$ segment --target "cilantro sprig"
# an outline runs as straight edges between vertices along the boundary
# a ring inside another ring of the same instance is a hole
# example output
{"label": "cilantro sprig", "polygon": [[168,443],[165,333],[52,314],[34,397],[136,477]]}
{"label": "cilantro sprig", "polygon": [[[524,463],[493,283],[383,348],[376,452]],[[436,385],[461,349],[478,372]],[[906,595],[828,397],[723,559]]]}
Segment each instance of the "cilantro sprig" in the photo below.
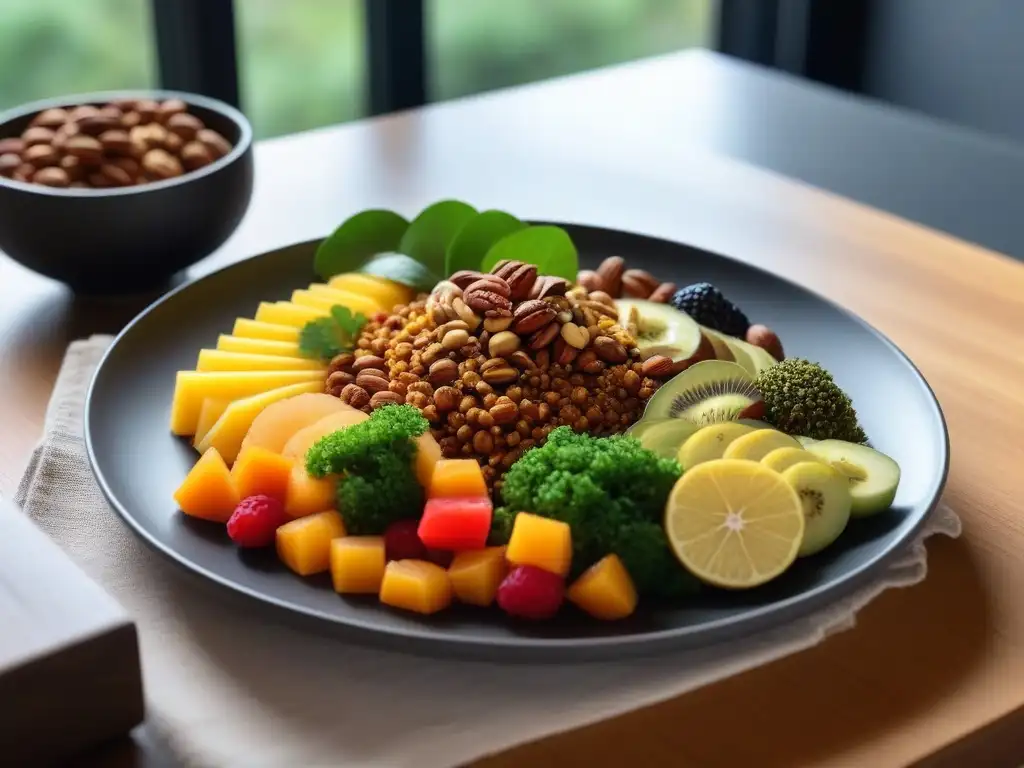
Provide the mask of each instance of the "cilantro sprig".
{"label": "cilantro sprig", "polygon": [[329,315],[309,322],[300,330],[299,349],[301,354],[308,357],[328,361],[339,354],[352,350],[356,337],[367,321],[366,317],[360,313],[353,314],[346,306],[336,305],[331,308]]}

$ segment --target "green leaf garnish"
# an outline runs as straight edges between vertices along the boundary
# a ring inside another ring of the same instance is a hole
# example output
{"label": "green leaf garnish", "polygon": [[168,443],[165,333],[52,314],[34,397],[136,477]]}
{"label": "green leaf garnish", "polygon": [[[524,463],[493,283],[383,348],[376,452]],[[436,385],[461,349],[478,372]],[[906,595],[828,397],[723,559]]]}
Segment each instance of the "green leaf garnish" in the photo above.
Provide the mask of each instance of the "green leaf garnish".
{"label": "green leaf garnish", "polygon": [[485,255],[493,245],[507,235],[527,227],[527,225],[512,215],[499,210],[487,210],[468,220],[457,233],[449,245],[446,254],[444,276],[449,276],[460,270],[478,270]]}
{"label": "green leaf garnish", "polygon": [[393,211],[378,209],[370,209],[356,214],[345,221],[319,245],[314,258],[314,269],[322,279],[327,280],[338,274],[355,271],[372,256],[378,253],[395,250],[410,225],[406,219]]}
{"label": "green leaf garnish", "polygon": [[488,251],[478,268],[483,272],[489,272],[494,265],[503,260],[513,260],[536,265],[540,274],[558,276],[575,282],[578,271],[578,255],[575,247],[567,232],[559,227],[551,225],[542,225],[529,227],[512,233],[499,240]]}
{"label": "green leaf garnish", "polygon": [[360,272],[388,279],[419,291],[429,291],[442,279],[422,263],[407,255],[400,253],[383,253],[375,256],[360,268]]}
{"label": "green leaf garnish", "polygon": [[300,331],[299,346],[300,353],[307,357],[328,361],[337,355],[352,350],[356,337],[368,319],[360,313],[353,314],[347,307],[336,305],[331,308],[329,315],[306,323]]}
{"label": "green leaf garnish", "polygon": [[414,219],[405,231],[397,247],[378,249],[378,251],[397,251],[411,257],[422,264],[435,275],[441,275],[445,268],[445,255],[449,245],[461,228],[472,218],[477,215],[476,209],[466,203],[456,200],[445,200],[427,207]]}

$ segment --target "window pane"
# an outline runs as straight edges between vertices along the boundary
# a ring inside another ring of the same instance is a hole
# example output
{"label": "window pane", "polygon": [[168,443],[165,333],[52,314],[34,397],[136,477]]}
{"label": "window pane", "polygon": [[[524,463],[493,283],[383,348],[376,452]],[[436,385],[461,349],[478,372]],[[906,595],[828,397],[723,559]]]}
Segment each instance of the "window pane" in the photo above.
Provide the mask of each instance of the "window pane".
{"label": "window pane", "polygon": [[152,87],[157,83],[148,0],[0,0],[0,109],[10,108],[28,101],[87,91]]}
{"label": "window pane", "polygon": [[266,137],[303,130],[356,118],[364,115],[364,54],[362,0],[235,0],[242,107],[252,123],[257,137]]}
{"label": "window pane", "polygon": [[429,0],[428,37],[432,51],[431,98],[447,99],[496,88],[504,87],[694,46],[709,46],[713,32],[715,0],[496,0]]}

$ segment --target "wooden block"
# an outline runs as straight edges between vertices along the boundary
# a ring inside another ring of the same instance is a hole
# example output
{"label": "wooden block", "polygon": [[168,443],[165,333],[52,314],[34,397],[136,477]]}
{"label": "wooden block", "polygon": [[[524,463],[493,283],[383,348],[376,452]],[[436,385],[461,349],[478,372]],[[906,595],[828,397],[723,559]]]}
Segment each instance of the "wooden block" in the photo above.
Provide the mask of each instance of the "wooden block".
{"label": "wooden block", "polygon": [[118,603],[88,578],[45,533],[8,502],[0,502],[0,721],[0,754],[5,765],[47,765],[126,733],[141,721],[145,713],[136,627]]}

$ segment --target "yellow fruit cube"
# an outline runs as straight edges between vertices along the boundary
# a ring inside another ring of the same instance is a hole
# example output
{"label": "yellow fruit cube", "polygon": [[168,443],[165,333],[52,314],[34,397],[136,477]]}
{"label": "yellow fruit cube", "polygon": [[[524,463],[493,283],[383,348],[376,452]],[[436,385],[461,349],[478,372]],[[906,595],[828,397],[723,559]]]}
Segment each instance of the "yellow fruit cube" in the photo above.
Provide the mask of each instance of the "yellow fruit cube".
{"label": "yellow fruit cube", "polygon": [[433,614],[449,606],[452,599],[452,589],[446,570],[434,563],[417,560],[399,560],[389,562],[385,570],[379,593],[381,602],[390,606],[423,614]]}
{"label": "yellow fruit cube", "polygon": [[196,371],[252,371],[275,370],[326,370],[326,366],[321,361],[305,357],[290,357],[226,351],[214,349],[202,349],[198,355]]}
{"label": "yellow fruit cube", "polygon": [[604,620],[613,620],[622,619],[632,614],[637,605],[638,597],[634,584],[625,567],[617,555],[612,554],[603,558],[584,572],[567,590],[567,598],[587,613],[596,618]]}
{"label": "yellow fruit cube", "polygon": [[207,372],[181,371],[177,373],[171,408],[170,429],[176,435],[194,435],[204,399],[211,398],[230,401],[297,384],[316,383],[313,387],[300,391],[321,391],[325,377],[325,371],[252,371]]}
{"label": "yellow fruit cube", "polygon": [[379,536],[353,536],[335,540],[331,543],[330,554],[330,565],[333,587],[339,594],[376,594],[380,591],[385,572],[386,560],[384,538]]}
{"label": "yellow fruit cube", "polygon": [[218,420],[195,447],[202,453],[210,447],[216,447],[227,463],[233,463],[239,452],[243,441],[257,416],[272,403],[300,394],[316,392],[323,386],[318,380],[274,389],[232,401]]}
{"label": "yellow fruit cube", "polygon": [[279,527],[276,532],[276,550],[279,558],[286,566],[299,575],[304,576],[325,572],[330,568],[332,541],[345,536],[345,529],[341,516],[335,511],[330,510],[296,519]]}
{"label": "yellow fruit cube", "polygon": [[232,335],[237,337],[281,341],[299,343],[300,327],[268,323],[246,318],[237,318],[233,327]]}
{"label": "yellow fruit cube", "polygon": [[174,494],[173,498],[184,513],[190,516],[215,522],[226,523],[239,502],[239,495],[230,475],[227,465],[215,449],[210,449],[198,460]]}
{"label": "yellow fruit cube", "polygon": [[292,293],[291,302],[297,305],[318,309],[330,310],[335,306],[342,306],[348,308],[353,315],[361,313],[368,318],[383,311],[383,307],[371,298],[365,296],[336,292],[331,294],[315,293],[308,290],[297,290]]}
{"label": "yellow fruit cube", "polygon": [[241,450],[231,470],[231,475],[240,497],[244,498],[254,495],[267,495],[284,502],[287,497],[288,485],[294,462],[290,459],[258,446],[249,446]]}
{"label": "yellow fruit cube", "polygon": [[442,458],[442,451],[438,442],[428,430],[417,438],[417,448],[415,460],[415,472],[420,485],[425,489],[429,488],[437,464]]}
{"label": "yellow fruit cube", "polygon": [[486,485],[480,465],[475,459],[441,459],[435,462],[428,486],[428,498],[479,497],[488,495]]}
{"label": "yellow fruit cube", "polygon": [[209,430],[216,422],[227,408],[231,401],[226,399],[212,398],[204,398],[203,400],[193,438],[193,445],[198,445],[205,437]]}
{"label": "yellow fruit cube", "polygon": [[285,513],[292,518],[297,518],[336,508],[336,477],[331,476],[320,479],[312,477],[308,474],[303,464],[295,463],[289,476],[285,505]]}
{"label": "yellow fruit cube", "polygon": [[460,602],[485,607],[491,605],[495,598],[498,588],[506,573],[505,547],[489,547],[484,549],[463,551],[456,554],[448,569],[448,577],[455,596]]}
{"label": "yellow fruit cube", "polygon": [[506,559],[513,565],[531,565],[564,577],[569,572],[572,556],[571,529],[567,523],[520,511],[516,516],[506,551]]}
{"label": "yellow fruit cube", "polygon": [[287,357],[301,357],[298,343],[270,339],[250,338],[225,334],[221,334],[218,338],[216,349],[223,351]]}
{"label": "yellow fruit cube", "polygon": [[350,294],[356,294],[372,298],[386,311],[392,310],[396,305],[409,303],[413,299],[415,294],[414,290],[405,286],[385,278],[359,273],[343,273],[333,277],[325,287]]}
{"label": "yellow fruit cube", "polygon": [[289,326],[293,326],[300,329],[309,322],[328,315],[328,310],[301,306],[288,302],[261,302],[255,316],[256,321]]}

